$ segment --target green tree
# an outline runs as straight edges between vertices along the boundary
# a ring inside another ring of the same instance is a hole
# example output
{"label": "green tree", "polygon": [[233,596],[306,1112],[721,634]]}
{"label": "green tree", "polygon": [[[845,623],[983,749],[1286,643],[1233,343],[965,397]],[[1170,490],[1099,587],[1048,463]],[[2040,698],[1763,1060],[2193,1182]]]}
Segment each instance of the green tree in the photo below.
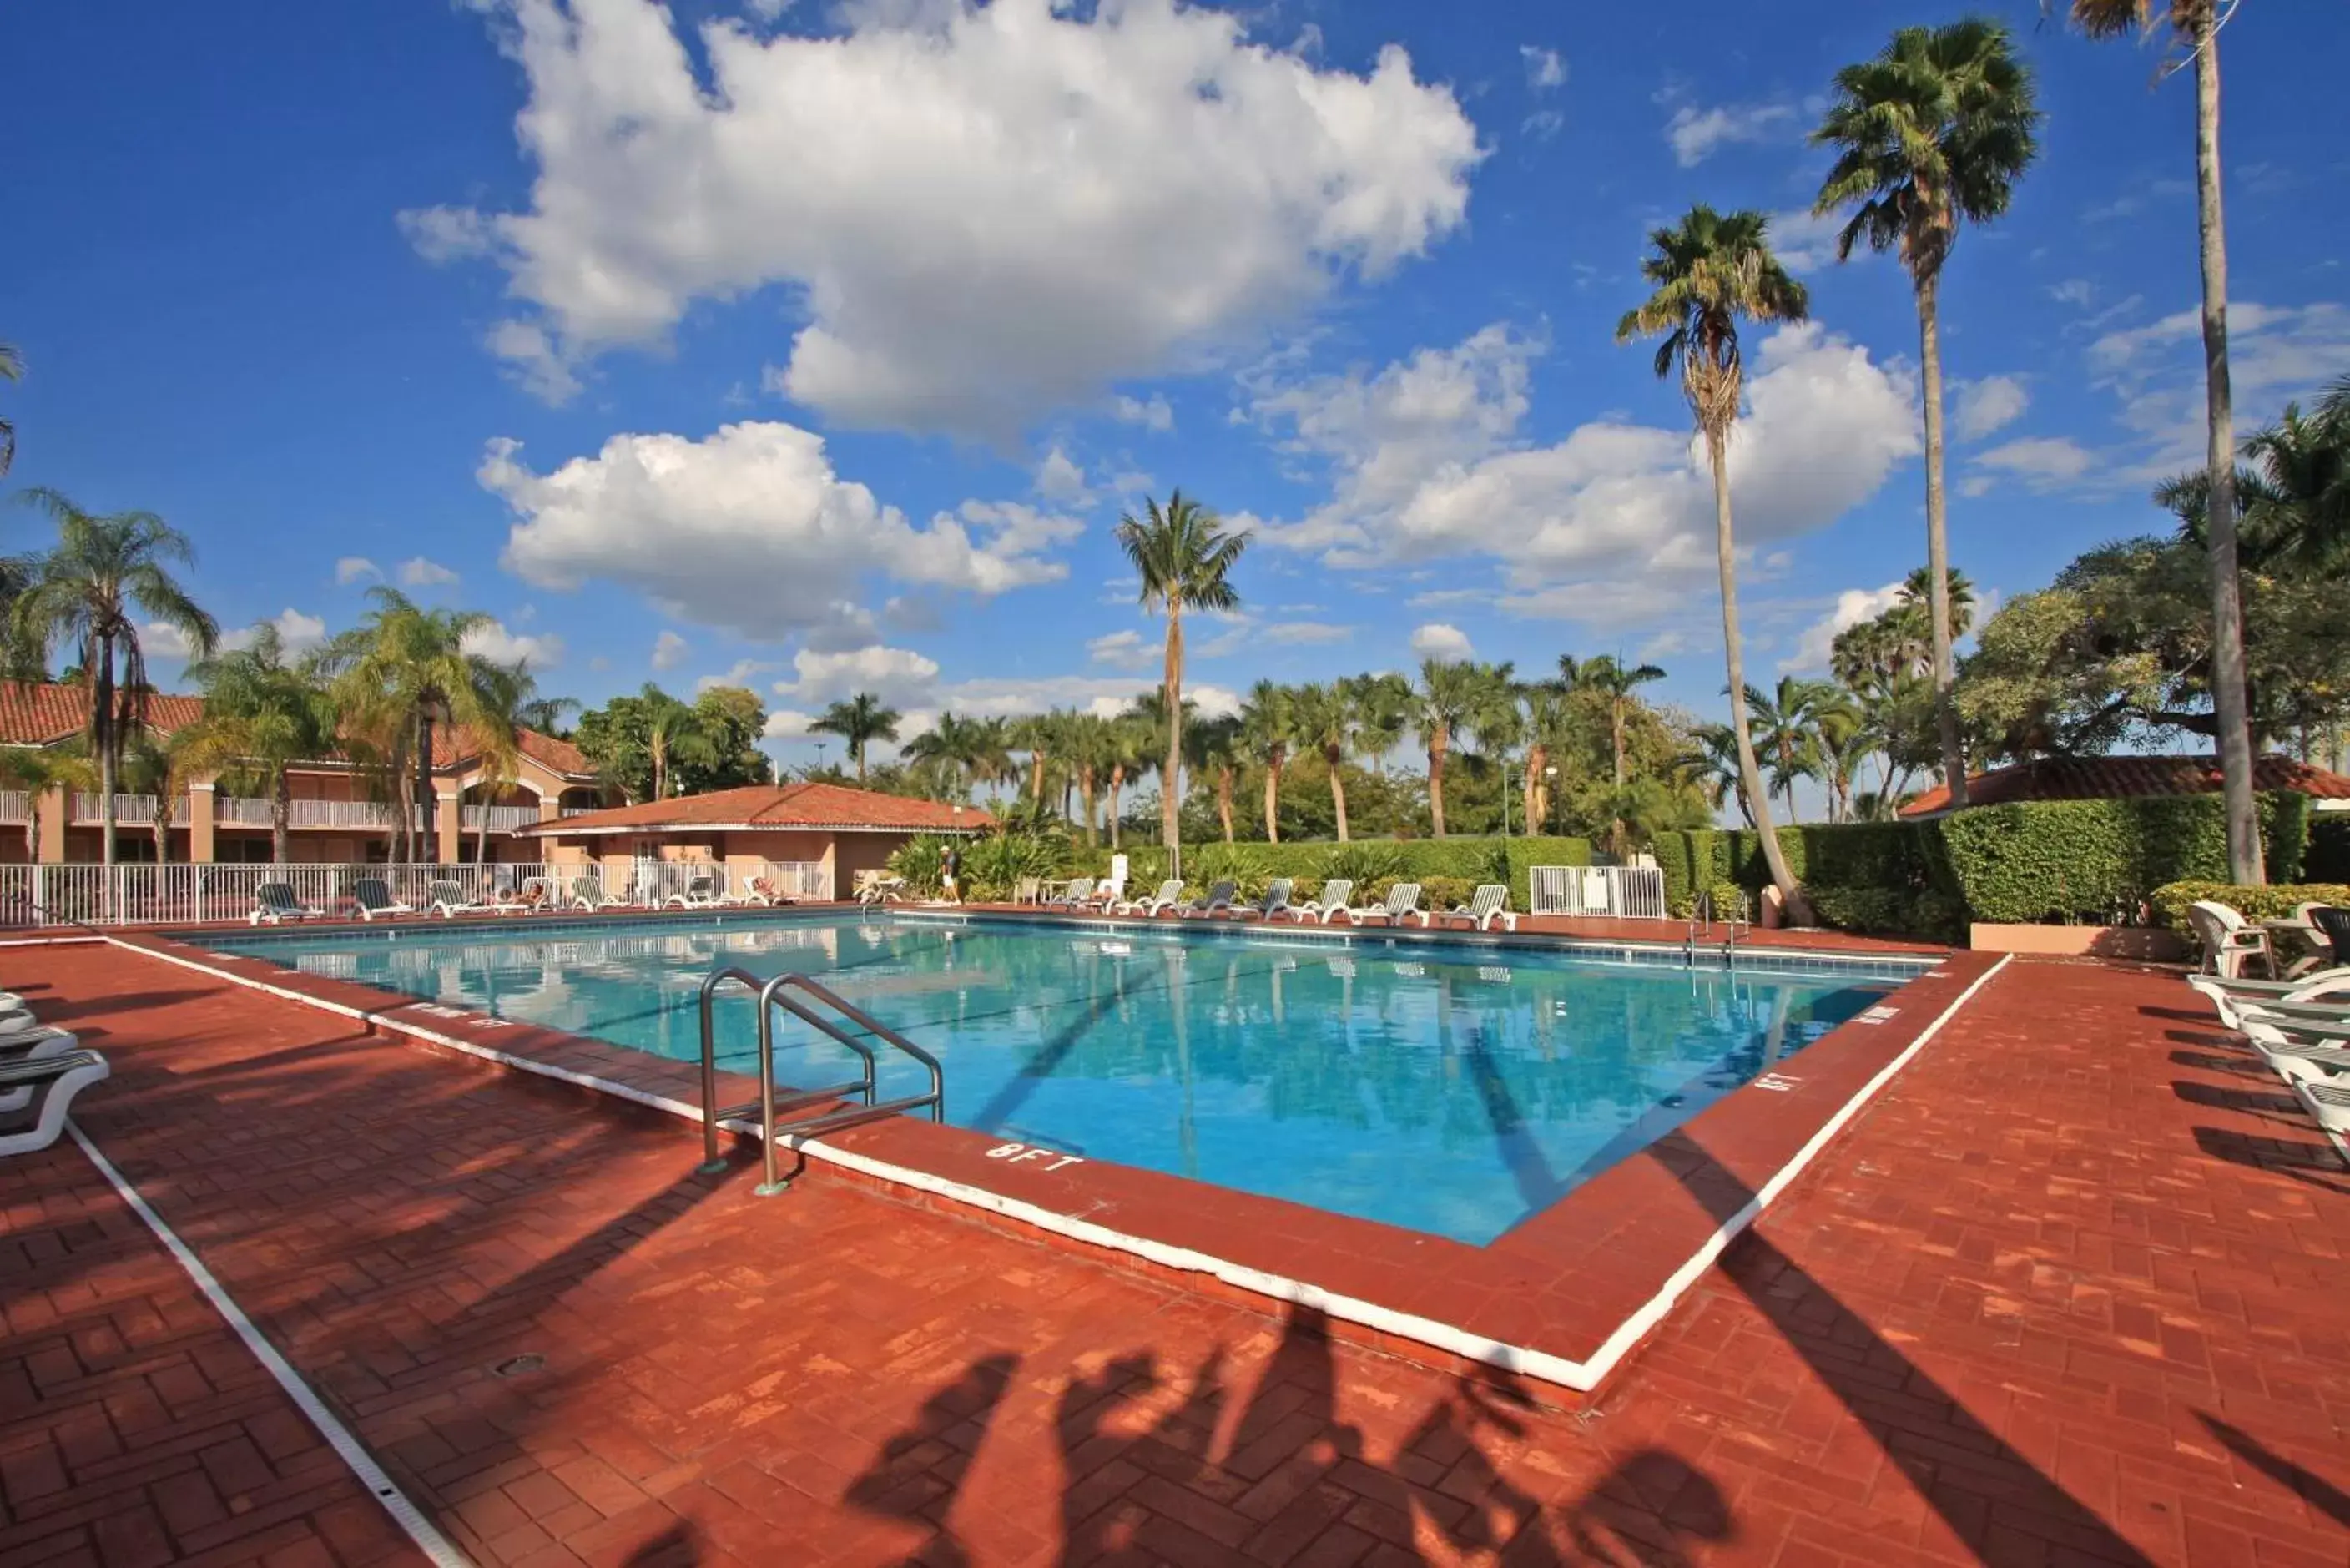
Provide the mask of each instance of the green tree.
{"label": "green tree", "polygon": [[1279,843],[1279,788],[1282,775],[1299,732],[1293,691],[1269,680],[1261,680],[1253,687],[1242,711],[1240,743],[1251,758],[1263,769],[1263,820],[1267,843]]}
{"label": "green tree", "polygon": [[720,752],[702,711],[650,682],[641,689],[639,700],[642,706],[646,753],[650,768],[650,799],[670,798],[673,764],[691,762],[714,766]]}
{"label": "green tree", "polygon": [[1680,369],[1682,386],[1706,444],[1713,481],[1719,577],[1732,720],[1743,784],[1773,883],[1794,913],[1799,892],[1770,822],[1767,800],[1762,796],[1744,703],[1736,696],[1746,689],[1735,589],[1735,549],[1727,462],[1727,440],[1740,405],[1742,379],[1740,329],[1742,320],[1795,321],[1807,315],[1807,295],[1768,250],[1766,219],[1752,211],[1722,215],[1700,203],[1674,227],[1655,230],[1642,271],[1656,291],[1618,322],[1617,340],[1662,336],[1653,364],[1660,379]]}
{"label": "green tree", "polygon": [[1965,805],[1966,770],[1953,695],[1956,666],[1949,629],[1942,379],[1939,321],[1939,279],[1962,223],[1987,223],[2007,211],[2016,184],[2036,154],[2037,109],[2033,78],[2003,26],[1969,16],[1944,26],[1899,28],[1881,54],[1837,71],[1833,101],[1811,140],[1837,150],[1814,208],[1822,213],[1859,203],[1837,238],[1840,262],[1864,240],[1874,252],[1895,251],[1911,277],[1920,325],[1931,654],[1943,771],[1955,805]]}
{"label": "green tree", "polygon": [[902,715],[886,705],[872,692],[858,692],[846,701],[835,701],[807,728],[811,733],[836,734],[844,740],[854,761],[860,786],[866,782],[868,771],[868,746],[873,741],[896,742]]}
{"label": "green tree", "polygon": [[1821,776],[1818,723],[1824,707],[1834,704],[1839,694],[1835,688],[1824,682],[1783,675],[1770,692],[1750,685],[1744,693],[1757,751],[1767,762],[1771,783],[1786,802],[1792,822],[1801,822],[1793,791],[1797,779]]}
{"label": "green tree", "polygon": [[2150,34],[2167,21],[2177,43],[2192,59],[2197,96],[2195,147],[2201,288],[2201,329],[2207,387],[2206,541],[2212,633],[2210,691],[2226,814],[2230,882],[2254,887],[2265,881],[2252,776],[2255,748],[2250,720],[2245,619],[2239,579],[2232,403],[2228,355],[2226,253],[2220,140],[2220,33],[2221,20],[2234,9],[2215,0],[2069,0],[2070,19],[2087,36],[2100,39]]}
{"label": "green tree", "polygon": [[1684,777],[1700,790],[1714,811],[1718,813],[1727,799],[1734,795],[1746,826],[1752,829],[1755,825],[1751,798],[1747,793],[1736,732],[1729,725],[1704,723],[1690,732],[1691,747],[1679,761]]}
{"label": "green tree", "polygon": [[432,780],[436,732],[463,731],[494,774],[513,770],[518,744],[514,720],[514,669],[467,649],[468,641],[493,623],[484,612],[424,608],[387,586],[369,590],[372,609],[362,624],[330,642],[322,660],[344,732],[372,742],[388,763],[396,799],[405,779],[413,776],[401,833],[407,857],[425,862],[438,857],[435,794]]}
{"label": "green tree", "polygon": [[1003,721],[965,719],[948,711],[942,711],[931,728],[908,742],[903,749],[903,759],[945,799],[967,802],[977,786],[998,782],[1014,773]]}
{"label": "green tree", "polygon": [[68,795],[95,784],[98,774],[87,757],[64,750],[16,745],[0,747],[0,787],[25,792],[27,801],[25,836],[26,863],[38,862],[42,806],[45,794],[54,788]]}
{"label": "green tree", "polygon": [[1162,839],[1172,855],[1180,850],[1180,784],[1181,758],[1183,646],[1181,622],[1184,610],[1230,611],[1242,602],[1229,576],[1247,546],[1248,535],[1226,531],[1217,516],[1176,490],[1164,506],[1147,497],[1144,516],[1122,515],[1116,538],[1138,574],[1142,606],[1163,608],[1167,618],[1162,696],[1167,722],[1162,764]]}
{"label": "green tree", "polygon": [[314,660],[289,660],[276,624],[265,620],[254,627],[249,643],[189,667],[188,676],[204,697],[203,718],[172,735],[172,751],[186,771],[218,773],[237,790],[261,794],[271,802],[272,861],[283,865],[290,860],[290,768],[333,753],[339,742],[336,715]]}
{"label": "green tree", "polygon": [[1410,697],[1411,722],[1427,758],[1430,815],[1434,837],[1446,837],[1444,785],[1447,754],[1457,731],[1463,727],[1483,700],[1485,679],[1479,667],[1468,661],[1429,659],[1422,662],[1419,684]]}
{"label": "green tree", "polygon": [[85,736],[99,772],[104,862],[116,861],[116,781],[127,742],[145,724],[150,696],[140,626],[132,610],[175,632],[198,659],[211,657],[217,643],[218,625],[191,597],[170,568],[193,565],[193,550],[185,537],[152,513],[138,510],[101,515],[86,512],[53,488],[25,492],[23,501],[47,513],[57,528],[57,544],[32,565],[11,612],[14,639],[43,658],[60,639],[74,648],[86,702]]}
{"label": "green tree", "polygon": [[1222,716],[1209,720],[1188,722],[1186,726],[1185,762],[1194,776],[1206,775],[1212,778],[1218,819],[1224,843],[1234,843],[1233,784],[1243,753],[1241,740],[1241,720],[1236,716]]}

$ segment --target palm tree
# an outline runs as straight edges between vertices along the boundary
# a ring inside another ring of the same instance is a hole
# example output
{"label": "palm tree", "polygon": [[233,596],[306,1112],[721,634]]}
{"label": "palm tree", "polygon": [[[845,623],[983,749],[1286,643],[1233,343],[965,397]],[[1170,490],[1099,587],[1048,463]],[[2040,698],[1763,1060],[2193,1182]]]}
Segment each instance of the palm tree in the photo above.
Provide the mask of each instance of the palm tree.
{"label": "palm tree", "polygon": [[1005,739],[1008,748],[1027,753],[1028,757],[1030,809],[1041,809],[1046,767],[1052,752],[1055,714],[1026,714],[1012,721],[1006,725]]}
{"label": "palm tree", "polygon": [[1471,662],[1424,659],[1418,688],[1411,694],[1411,722],[1426,753],[1433,836],[1446,837],[1443,788],[1447,753],[1455,733],[1473,713],[1483,696],[1484,673]]}
{"label": "palm tree", "polygon": [[[2305,417],[2296,403],[2289,403],[2277,421],[2245,439],[2234,486],[2239,503],[2239,564],[2252,570],[2294,567],[2308,571],[2325,571],[2350,545],[2350,426],[2324,410]],[[2154,492],[2154,501],[2181,517],[2181,535],[2199,545],[2208,542],[2209,475],[2200,471],[2167,480]]]}
{"label": "palm tree", "polygon": [[2234,6],[2211,0],[2069,0],[2069,17],[2086,36],[2101,39],[2152,32],[2165,20],[2193,60],[2197,94],[2196,151],[2202,335],[2207,389],[2207,549],[2213,614],[2211,692],[2223,786],[2230,881],[2240,885],[2262,885],[2264,874],[2255,805],[2238,552],[2231,395],[2227,344],[2226,254],[2220,145],[2220,26]]}
{"label": "palm tree", "polygon": [[193,551],[187,539],[151,512],[90,514],[51,488],[26,492],[23,500],[48,514],[59,529],[57,546],[36,562],[12,612],[12,632],[26,646],[46,654],[60,639],[74,645],[87,701],[86,735],[99,771],[104,863],[116,861],[116,778],[129,735],[144,726],[150,694],[140,625],[131,609],[178,633],[196,659],[210,658],[217,642],[218,626],[170,572],[172,566],[192,566]]}
{"label": "palm tree", "polygon": [[944,710],[931,729],[915,737],[903,747],[903,759],[925,777],[936,793],[954,800],[967,800],[975,787],[1004,777],[1012,767],[1002,721],[966,719]]}
{"label": "palm tree", "polygon": [[1349,829],[1342,767],[1353,750],[1356,737],[1356,714],[1341,682],[1304,684],[1292,691],[1292,720],[1298,742],[1320,751],[1327,765],[1337,841],[1348,842]]}
{"label": "palm tree", "polygon": [[868,775],[867,751],[869,741],[896,742],[902,713],[885,705],[877,694],[859,691],[845,701],[835,701],[807,727],[810,732],[838,735],[844,740],[855,762],[859,785],[865,784]]}
{"label": "palm tree", "polygon": [[1216,515],[1178,491],[1172,492],[1165,507],[1147,497],[1144,518],[1123,515],[1117,530],[1118,540],[1140,578],[1139,598],[1144,607],[1164,607],[1167,618],[1162,701],[1167,722],[1162,773],[1162,840],[1170,851],[1171,867],[1180,856],[1180,779],[1182,722],[1181,690],[1183,658],[1181,618],[1186,607],[1215,612],[1234,609],[1242,601],[1228,577],[1247,546],[1248,535],[1227,533]]}
{"label": "palm tree", "polygon": [[493,769],[511,769],[516,749],[510,670],[466,649],[467,640],[493,622],[484,612],[423,608],[395,589],[380,585],[369,592],[374,607],[365,622],[329,643],[321,667],[333,671],[332,697],[347,725],[380,748],[389,763],[396,796],[412,774],[409,794],[414,827],[403,833],[411,859],[437,859],[435,794],[432,780],[437,731],[463,731]]}
{"label": "palm tree", "polygon": [[[1523,729],[1527,746],[1523,784],[1524,819],[1529,836],[1538,836],[1548,819],[1550,760],[1566,725],[1565,701],[1567,687],[1558,682],[1537,682],[1523,688],[1519,694],[1523,703]],[[1562,656],[1562,669],[1572,663],[1572,656]]]}
{"label": "palm tree", "polygon": [[240,782],[249,781],[271,800],[272,860],[281,865],[289,861],[290,766],[331,753],[339,740],[334,713],[313,662],[287,663],[277,627],[266,621],[255,625],[249,644],[190,667],[188,675],[204,695],[204,718],[173,734],[172,750],[185,771],[223,773]]}
{"label": "palm tree", "polygon": [[1854,784],[1862,763],[1877,749],[1877,732],[1855,693],[1823,686],[1812,710],[1815,753],[1821,777],[1829,791],[1830,822],[1852,821]]}
{"label": "palm tree", "polygon": [[1121,793],[1128,783],[1139,780],[1152,763],[1152,754],[1159,736],[1170,732],[1155,694],[1148,695],[1119,714],[1103,721],[1096,753],[1097,761],[1108,769],[1105,788],[1106,813],[1110,848],[1117,850],[1122,844]]}
{"label": "palm tree", "polygon": [[1819,749],[1819,716],[1825,707],[1832,706],[1840,694],[1829,684],[1784,675],[1770,693],[1750,685],[1745,692],[1758,753],[1768,759],[1772,784],[1785,799],[1792,822],[1800,822],[1793,790],[1796,779],[1819,776],[1822,765]]}
{"label": "palm tree", "polygon": [[1266,842],[1278,844],[1278,794],[1280,779],[1297,733],[1292,691],[1268,680],[1261,680],[1253,687],[1241,714],[1241,742],[1248,753],[1264,767],[1263,811]]}
{"label": "palm tree", "polygon": [[718,745],[700,710],[650,682],[639,692],[646,728],[646,744],[652,770],[652,799],[669,799],[672,762],[714,767],[720,760]]}
{"label": "palm tree", "polygon": [[1933,674],[1943,768],[1954,807],[1966,805],[1966,776],[1954,697],[1956,672],[1949,627],[1942,381],[1938,316],[1939,278],[1962,222],[1988,223],[2006,212],[2016,183],[2036,154],[2037,110],[2032,72],[2017,57],[2006,28],[1984,18],[1968,17],[1941,27],[1902,27],[1878,56],[1836,72],[1834,99],[1811,140],[1838,151],[1815,202],[1815,213],[1860,203],[1837,237],[1839,262],[1863,239],[1874,252],[1896,251],[1911,276],[1920,324]]}
{"label": "palm tree", "polygon": [[1186,763],[1196,773],[1209,773],[1214,776],[1218,815],[1225,844],[1235,842],[1232,790],[1241,757],[1241,720],[1235,716],[1223,716],[1186,725]]}
{"label": "palm tree", "polygon": [[570,740],[570,730],[567,722],[571,714],[581,710],[583,705],[579,700],[568,697],[534,695],[523,700],[515,710],[515,722],[522,727],[559,739]]}
{"label": "palm tree", "polygon": [[1690,732],[1694,749],[1679,759],[1679,766],[1686,777],[1702,791],[1716,812],[1733,794],[1749,829],[1755,826],[1751,796],[1747,793],[1737,733],[1731,725],[1702,724]]}
{"label": "palm tree", "polygon": [[1807,294],[1769,251],[1764,215],[1749,210],[1722,215],[1700,203],[1674,227],[1656,230],[1650,237],[1655,253],[1643,262],[1643,275],[1657,287],[1650,297],[1618,321],[1617,339],[1663,336],[1653,365],[1660,379],[1679,366],[1684,391],[1706,443],[1714,489],[1718,565],[1731,715],[1744,796],[1750,804],[1773,880],[1793,912],[1798,890],[1777,840],[1762,790],[1742,694],[1745,687],[1735,590],[1735,553],[1726,443],[1740,404],[1743,374],[1738,331],[1742,319],[1795,322],[1807,314]]}
{"label": "palm tree", "polygon": [[[0,341],[0,379],[14,383],[21,380],[23,373],[22,354],[13,346]],[[5,476],[12,467],[16,443],[16,432],[12,421],[0,417],[0,476]]]}

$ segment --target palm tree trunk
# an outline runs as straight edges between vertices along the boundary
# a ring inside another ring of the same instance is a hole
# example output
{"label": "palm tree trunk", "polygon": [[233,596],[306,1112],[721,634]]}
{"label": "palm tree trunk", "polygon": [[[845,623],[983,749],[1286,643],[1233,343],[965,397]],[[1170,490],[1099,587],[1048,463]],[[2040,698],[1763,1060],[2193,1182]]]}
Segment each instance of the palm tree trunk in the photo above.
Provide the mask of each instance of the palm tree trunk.
{"label": "palm tree trunk", "polygon": [[2230,378],[2227,347],[2226,263],[2220,145],[2220,69],[2217,50],[2218,6],[2207,0],[2194,11],[2199,221],[2202,284],[2201,330],[2206,359],[2208,435],[2208,549],[2214,623],[2212,693],[2222,779],[2230,878],[2239,885],[2258,886],[2265,881],[2253,791],[2253,752],[2249,724],[2241,610],[2237,565],[2238,549]]}
{"label": "palm tree trunk", "polygon": [[1263,791],[1263,815],[1267,844],[1279,843],[1277,817],[1279,776],[1284,763],[1282,756],[1277,753],[1268,758]]}
{"label": "palm tree trunk", "polygon": [[418,823],[415,853],[418,861],[428,863],[437,859],[437,841],[432,779],[433,721],[428,707],[420,711],[418,720],[418,742],[414,796]]}
{"label": "palm tree trunk", "polygon": [[1120,796],[1124,782],[1124,763],[1113,764],[1108,779],[1106,800],[1109,846],[1114,852],[1121,846],[1121,815]]}
{"label": "palm tree trunk", "polygon": [[117,857],[115,794],[117,764],[117,737],[115,728],[112,636],[109,635],[99,639],[99,655],[93,679],[93,712],[97,720],[92,732],[99,753],[103,864],[113,865]]}
{"label": "palm tree trunk", "polygon": [[1228,762],[1219,766],[1217,792],[1219,813],[1224,842],[1229,845],[1234,842],[1232,799],[1233,770]]}
{"label": "palm tree trunk", "polygon": [[1342,774],[1343,753],[1336,747],[1326,747],[1326,757],[1328,763],[1330,786],[1333,796],[1336,838],[1341,843],[1349,841],[1347,805]]}
{"label": "palm tree trunk", "polygon": [[272,858],[274,864],[284,865],[289,862],[290,838],[290,778],[286,769],[280,767],[276,772],[272,795]]}
{"label": "palm tree trunk", "polygon": [[1448,727],[1440,722],[1430,732],[1428,753],[1432,827],[1434,837],[1440,839],[1446,836],[1443,785],[1449,740]]}
{"label": "palm tree trunk", "polygon": [[1953,809],[1967,805],[1966,763],[1961,748],[1955,701],[1955,662],[1950,632],[1942,380],[1939,337],[1939,274],[1929,273],[1918,280],[1916,291],[1921,334],[1921,372],[1927,493],[1929,605],[1937,725],[1941,760]]}
{"label": "palm tree trunk", "polygon": [[1086,842],[1088,848],[1097,847],[1098,841],[1095,800],[1094,777],[1091,768],[1080,771],[1078,782],[1079,795],[1084,815],[1084,827]]}
{"label": "palm tree trunk", "polygon": [[1181,695],[1183,647],[1180,598],[1170,595],[1168,599],[1168,621],[1163,684],[1169,731],[1162,775],[1162,844],[1168,849],[1170,872],[1180,864],[1180,759],[1182,732]]}
{"label": "palm tree trunk", "polygon": [[1041,808],[1043,802],[1043,793],[1046,758],[1046,754],[1041,748],[1032,753],[1031,764],[1031,795],[1033,805]]}
{"label": "palm tree trunk", "polygon": [[1799,893],[1779,845],[1761,781],[1746,710],[1742,643],[1736,604],[1734,539],[1731,497],[1726,465],[1726,431],[1711,426],[1705,431],[1712,475],[1717,524],[1718,573],[1721,602],[1728,684],[1742,786],[1773,882],[1792,912]]}
{"label": "palm tree trunk", "polygon": [[1542,810],[1542,784],[1549,754],[1546,743],[1535,742],[1529,747],[1523,783],[1525,832],[1530,836],[1542,836],[1544,826]]}
{"label": "palm tree trunk", "polygon": [[860,737],[855,742],[853,748],[857,768],[858,780],[860,787],[864,786],[868,781],[866,744]]}

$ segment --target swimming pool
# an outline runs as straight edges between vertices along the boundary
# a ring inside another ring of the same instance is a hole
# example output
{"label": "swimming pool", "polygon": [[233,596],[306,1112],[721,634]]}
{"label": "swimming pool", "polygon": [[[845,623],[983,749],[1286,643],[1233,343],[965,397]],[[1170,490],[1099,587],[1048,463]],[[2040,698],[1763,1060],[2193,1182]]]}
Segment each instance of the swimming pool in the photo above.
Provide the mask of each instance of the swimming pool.
{"label": "swimming pool", "polygon": [[[1118,927],[826,916],[732,916],[708,924],[600,919],[541,927],[440,925],[206,938],[204,946],[683,1060],[698,1060],[700,983],[717,964],[809,974],[937,1054],[946,1066],[947,1121],[1004,1138],[1160,1171],[1476,1244],[1487,1243],[1885,996],[1899,971],[1685,967],[1613,961],[1550,950],[1394,941],[1368,931],[1346,943],[1254,928]],[[778,1019],[777,1076],[807,1085],[854,1075],[849,1053],[795,1022]],[[752,1003],[736,995],[717,1009],[721,1065],[754,1070]],[[928,1083],[913,1064],[884,1054],[883,1094],[919,1093]]]}

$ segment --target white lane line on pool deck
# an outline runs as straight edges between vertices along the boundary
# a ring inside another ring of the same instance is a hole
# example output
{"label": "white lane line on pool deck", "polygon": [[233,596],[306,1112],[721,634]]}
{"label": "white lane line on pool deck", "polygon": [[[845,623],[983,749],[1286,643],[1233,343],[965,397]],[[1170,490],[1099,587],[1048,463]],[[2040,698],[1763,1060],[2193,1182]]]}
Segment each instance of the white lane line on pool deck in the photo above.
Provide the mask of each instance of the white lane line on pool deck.
{"label": "white lane line on pool deck", "polygon": [[74,1120],[68,1119],[67,1129],[95,1167],[176,1261],[214,1308],[391,1518],[438,1568],[473,1568],[471,1560],[444,1537],[256,1326],[208,1268],[169,1226]]}
{"label": "white lane line on pool deck", "polygon": [[1790,1159],[1695,1251],[1669,1279],[1657,1294],[1624,1320],[1583,1366],[1587,1381],[1576,1386],[1586,1389],[1596,1386],[1669,1312],[1733,1241],[1753,1224],[1766,1207],[1797,1178],[1846,1125],[1985,986],[2013,960],[2008,953],[1970,983],[1901,1051],[1840,1107]]}
{"label": "white lane line on pool deck", "polygon": [[[1829,1119],[1735,1216],[1722,1224],[1650,1299],[1615,1329],[1587,1363],[1482,1336],[1463,1329],[1177,1246],[1128,1234],[1019,1199],[822,1143],[785,1137],[782,1145],[844,1168],[1017,1220],[1055,1235],[1135,1256],[1180,1272],[1204,1274],[1235,1287],[1507,1370],[1588,1393],[1655,1326],[1702,1273],[1817,1155],[1841,1128],[2012,958],[2003,954]],[[685,1102],[495,1049],[390,1016],[409,1004],[370,1011],[328,1001],[224,968],[109,938],[117,945],[275,996],[392,1030],[480,1059],[604,1093],[701,1124],[702,1110]],[[719,1124],[733,1133],[757,1137],[757,1123],[727,1118]]]}

